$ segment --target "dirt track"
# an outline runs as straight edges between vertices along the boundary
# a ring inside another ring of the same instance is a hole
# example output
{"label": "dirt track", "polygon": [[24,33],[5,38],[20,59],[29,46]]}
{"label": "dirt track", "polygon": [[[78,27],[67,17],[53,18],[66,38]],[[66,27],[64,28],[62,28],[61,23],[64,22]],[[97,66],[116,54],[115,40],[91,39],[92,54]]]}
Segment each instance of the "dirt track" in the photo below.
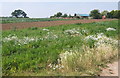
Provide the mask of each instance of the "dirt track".
{"label": "dirt track", "polygon": [[120,60],[118,60],[112,63],[107,65],[109,67],[107,68],[103,68],[102,70],[102,74],[101,72],[100,76],[118,76],[119,70],[118,72],[119,68],[118,70],[119,65],[118,62],[120,62]]}
{"label": "dirt track", "polygon": [[89,20],[88,19],[84,20],[73,20],[59,21],[51,21],[37,22],[31,22],[17,23],[12,23],[4,24],[0,24],[1,27],[2,25],[2,30],[9,30],[14,28],[15,27],[18,29],[22,29],[32,27],[42,27],[55,26],[67,24],[81,23],[89,23],[94,22],[107,21],[116,20],[114,19],[93,19]]}

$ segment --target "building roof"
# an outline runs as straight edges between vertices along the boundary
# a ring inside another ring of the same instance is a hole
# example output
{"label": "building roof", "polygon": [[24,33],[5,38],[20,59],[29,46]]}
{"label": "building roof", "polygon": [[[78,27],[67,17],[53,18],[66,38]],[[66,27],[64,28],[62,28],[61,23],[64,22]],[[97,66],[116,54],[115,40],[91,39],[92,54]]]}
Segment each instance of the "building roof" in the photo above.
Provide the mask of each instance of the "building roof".
{"label": "building roof", "polygon": [[76,14],[79,16],[89,16],[89,14]]}

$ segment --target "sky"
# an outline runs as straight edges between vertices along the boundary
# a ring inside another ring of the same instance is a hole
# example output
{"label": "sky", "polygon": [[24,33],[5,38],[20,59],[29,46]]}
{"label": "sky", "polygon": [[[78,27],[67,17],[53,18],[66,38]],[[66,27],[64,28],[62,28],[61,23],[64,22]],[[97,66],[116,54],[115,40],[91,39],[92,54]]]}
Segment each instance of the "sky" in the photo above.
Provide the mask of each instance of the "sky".
{"label": "sky", "polygon": [[120,0],[0,0],[0,2],[118,2]]}
{"label": "sky", "polygon": [[[78,0],[74,0],[74,3],[73,1],[72,3],[73,0],[69,1],[71,0],[68,1],[70,2],[59,2],[60,1],[56,2],[53,2],[56,0],[49,0],[50,1],[52,2],[47,2],[48,0],[45,0],[43,1],[45,2],[41,2],[44,0],[40,1],[40,0],[39,1],[35,0],[36,1],[30,0],[29,0],[30,2],[25,1],[27,2],[25,2],[21,0],[22,1],[18,0],[17,1],[15,0],[11,1],[13,2],[8,2],[11,0],[3,0],[5,1],[1,1],[0,11],[1,13],[0,12],[0,17],[3,16],[11,16],[11,12],[12,12],[17,9],[20,9],[26,12],[28,17],[37,18],[44,18],[49,17],[53,15],[58,12],[66,13],[69,14],[73,15],[74,13],[85,14],[89,14],[91,10],[95,9],[99,9],[101,11],[106,10],[110,11],[113,10],[117,10],[118,8],[118,1],[116,0],[114,0],[114,3],[113,0],[103,0],[106,1],[110,1],[108,2],[94,2],[94,0],[91,0],[91,3],[90,0],[88,1],[90,2],[79,2]],[[84,0],[82,0],[84,1],[86,1]],[[97,0],[99,1],[101,0]],[[89,0],[86,0],[87,1]]]}

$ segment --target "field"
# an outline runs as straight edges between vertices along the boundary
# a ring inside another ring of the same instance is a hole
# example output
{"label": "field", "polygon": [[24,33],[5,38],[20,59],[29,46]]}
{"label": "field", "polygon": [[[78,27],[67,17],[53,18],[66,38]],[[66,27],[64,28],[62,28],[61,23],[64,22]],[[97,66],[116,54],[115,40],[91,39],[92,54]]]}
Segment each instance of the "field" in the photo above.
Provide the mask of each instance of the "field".
{"label": "field", "polygon": [[[68,24],[81,23],[89,23],[94,22],[107,21],[116,20],[114,19],[87,19],[81,20],[83,19],[79,20],[68,20],[54,21],[47,21],[33,22],[27,22],[15,23],[1,24],[0,25],[2,25],[2,30],[9,30],[18,29],[22,29],[32,27],[42,27],[55,26],[63,25]],[[22,18],[18,18],[18,20],[20,19]]]}
{"label": "field", "polygon": [[10,75],[23,76],[23,75],[27,76],[31,75],[32,76],[79,76],[95,76],[100,74],[102,68],[106,66],[105,64],[112,61],[110,60],[113,59],[117,59],[117,53],[118,55],[117,47],[118,47],[117,43],[118,39],[118,23],[117,19],[112,21],[101,22],[83,23],[79,23],[63,25],[58,26],[44,27],[41,28],[37,27],[29,27],[25,29],[18,29],[20,30],[15,29],[7,30],[2,32],[2,58],[3,64],[2,62],[3,70],[3,75]]}
{"label": "field", "polygon": [[[10,18],[4,17],[0,17],[0,23],[4,24],[9,23],[14,23],[27,22],[33,22],[46,21],[52,21],[65,20],[71,20],[71,19],[56,19],[52,18],[54,19],[48,18]],[[72,21],[73,20],[75,19],[72,19]]]}

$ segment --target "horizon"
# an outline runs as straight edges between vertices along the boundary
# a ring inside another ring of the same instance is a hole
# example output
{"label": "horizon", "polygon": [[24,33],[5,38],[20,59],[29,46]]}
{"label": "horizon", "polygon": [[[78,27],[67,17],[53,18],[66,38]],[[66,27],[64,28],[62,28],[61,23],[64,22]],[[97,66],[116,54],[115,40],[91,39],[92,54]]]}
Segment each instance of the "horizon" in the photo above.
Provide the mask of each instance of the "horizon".
{"label": "horizon", "polygon": [[112,10],[118,10],[118,3],[116,2],[2,2],[1,9],[2,13],[0,13],[0,17],[7,17],[11,16],[11,13],[15,10],[20,9],[26,12],[28,17],[33,18],[47,18],[51,16],[52,16],[58,12],[62,12],[64,15],[65,13],[69,15],[70,14],[72,15],[76,13],[77,14],[89,14],[91,10],[97,9],[101,10],[99,11],[101,12],[105,10],[111,11]]}

